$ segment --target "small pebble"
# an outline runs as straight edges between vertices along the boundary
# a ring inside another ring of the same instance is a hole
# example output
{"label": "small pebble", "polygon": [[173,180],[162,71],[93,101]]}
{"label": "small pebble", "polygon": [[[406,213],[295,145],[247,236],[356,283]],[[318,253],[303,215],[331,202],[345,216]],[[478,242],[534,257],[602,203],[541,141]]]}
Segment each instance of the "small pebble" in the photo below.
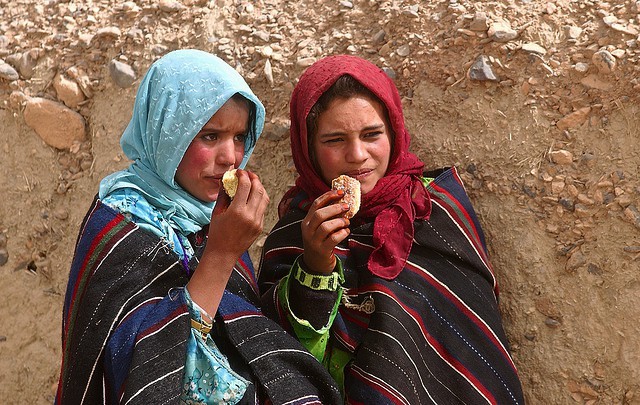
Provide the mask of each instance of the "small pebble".
{"label": "small pebble", "polygon": [[8,261],[9,255],[7,250],[5,249],[7,248],[0,248],[0,266],[4,266]]}
{"label": "small pebble", "polygon": [[610,52],[605,50],[602,50],[595,53],[592,58],[592,62],[597,68],[600,73],[606,73],[604,74],[611,73],[616,67],[616,59]]}
{"label": "small pebble", "polygon": [[497,81],[497,78],[494,73],[489,63],[489,59],[484,55],[480,55],[469,69],[469,76],[472,80],[485,81]]}
{"label": "small pebble", "polygon": [[118,87],[124,88],[128,88],[132,85],[136,78],[135,72],[132,67],[127,64],[114,59],[109,64],[109,72],[111,77]]}
{"label": "small pebble", "polygon": [[396,73],[392,68],[388,67],[387,67],[382,68],[382,69],[390,79],[395,80],[396,78]]}
{"label": "small pebble", "polygon": [[405,57],[409,55],[411,50],[409,45],[404,45],[402,46],[396,50],[396,53],[400,56]]}
{"label": "small pebble", "polygon": [[61,220],[65,220],[68,219],[69,215],[69,213],[66,209],[62,208],[58,208],[53,211],[53,216],[57,219]]}
{"label": "small pebble", "polygon": [[0,79],[4,79],[8,81],[12,81],[20,79],[19,78],[19,73],[12,66],[7,63],[3,62],[0,58]]}
{"label": "small pebble", "polygon": [[574,65],[574,69],[578,72],[582,73],[586,73],[588,71],[589,67],[589,66],[587,63],[579,62]]}

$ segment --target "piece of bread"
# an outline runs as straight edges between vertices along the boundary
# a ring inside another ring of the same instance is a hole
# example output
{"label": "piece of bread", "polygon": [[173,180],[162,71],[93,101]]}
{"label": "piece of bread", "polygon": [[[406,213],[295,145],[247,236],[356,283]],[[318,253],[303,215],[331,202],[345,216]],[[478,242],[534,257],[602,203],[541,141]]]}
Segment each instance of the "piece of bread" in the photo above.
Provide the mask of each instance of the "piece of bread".
{"label": "piece of bread", "polygon": [[345,213],[345,217],[349,219],[356,215],[360,207],[361,199],[361,195],[360,182],[354,178],[344,175],[342,175],[332,180],[332,189],[337,190],[344,190],[345,193],[339,203],[346,202],[349,206],[349,210]]}
{"label": "piece of bread", "polygon": [[234,197],[237,191],[238,183],[238,178],[236,174],[236,169],[226,171],[223,175],[222,180],[222,186],[224,190],[230,198]]}

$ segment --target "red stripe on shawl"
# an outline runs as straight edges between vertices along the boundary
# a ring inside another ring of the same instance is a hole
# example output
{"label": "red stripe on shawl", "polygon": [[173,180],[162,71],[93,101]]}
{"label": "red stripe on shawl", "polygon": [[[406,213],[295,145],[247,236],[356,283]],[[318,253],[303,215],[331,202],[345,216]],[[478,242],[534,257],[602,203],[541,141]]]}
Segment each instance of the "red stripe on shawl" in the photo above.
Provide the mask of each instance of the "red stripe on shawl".
{"label": "red stripe on shawl", "polygon": [[[123,216],[117,216],[107,224],[93,240],[86,254],[83,262],[79,270],[69,304],[69,310],[65,324],[64,336],[66,337],[70,323],[71,316],[73,312],[74,305],[80,284],[85,282],[88,280],[83,280],[87,269],[87,265],[91,260],[97,248],[101,243],[105,235],[109,232],[125,219]],[[88,277],[92,276],[90,272],[87,276]]]}
{"label": "red stripe on shawl", "polygon": [[236,264],[235,269],[243,278],[247,280],[247,284],[249,284],[256,295],[259,296],[259,290],[258,292],[257,281],[254,272],[251,271],[248,263],[243,260],[241,255]]}
{"label": "red stripe on shawl", "polygon": [[410,263],[407,263],[407,269],[422,276],[433,287],[458,309],[463,314],[469,319],[478,327],[492,344],[500,351],[502,355],[516,373],[516,368],[509,354],[490,328],[483,322],[483,320],[461,302],[452,292],[447,289],[426,271],[415,266]]}
{"label": "red stripe on shawl", "polygon": [[[371,291],[378,291],[386,294],[393,298],[399,306],[406,310],[417,323],[422,331],[425,338],[447,363],[470,381],[473,386],[487,398],[492,404],[498,403],[491,393],[474,375],[474,374],[461,363],[426,330],[423,323],[419,321],[419,317],[417,312],[403,303],[399,301],[393,291],[381,284],[373,284],[362,287],[365,289],[371,289]],[[469,312],[466,308],[455,305],[465,313],[477,325],[477,318],[474,316],[469,316]],[[491,341],[495,342],[494,336],[488,336]],[[509,356],[507,356],[510,365],[514,367]],[[441,288],[434,285],[438,290],[442,292]],[[502,349],[501,345],[497,346]],[[455,304],[456,300],[452,300]]]}
{"label": "red stripe on shawl", "polygon": [[186,305],[182,305],[173,311],[168,315],[152,325],[148,328],[143,331],[136,336],[136,344],[142,339],[159,330],[166,325],[171,321],[181,315],[188,311]]}
{"label": "red stripe on shawl", "polygon": [[340,342],[341,340],[343,345],[349,347],[353,352],[356,349],[360,342],[357,341],[350,336],[347,331],[346,331],[339,330],[335,332],[335,336]]}
{"label": "red stripe on shawl", "polygon": [[[358,311],[346,308],[342,305],[340,305],[339,310],[341,315],[344,319],[346,324],[347,322],[358,325],[364,329],[368,329],[368,323],[363,321],[362,317],[358,317],[350,316],[350,314],[358,314]],[[342,330],[338,329],[335,333],[335,337],[340,340],[341,340],[344,345],[351,348],[353,351],[357,347],[360,342],[356,341],[348,332],[347,330]]]}
{"label": "red stripe on shawl", "polygon": [[[392,386],[388,385],[382,380],[368,373],[365,373],[361,368],[357,367],[353,367],[351,370],[353,376],[363,382],[366,386],[377,388],[376,391],[384,395],[384,396],[395,404],[405,404],[407,400],[401,400],[400,393],[394,390],[392,392]],[[352,404],[356,404],[356,402],[348,401],[346,403]]]}
{"label": "red stripe on shawl", "polygon": [[351,309],[341,306],[341,314],[343,318],[351,323],[366,329],[368,326],[368,321],[369,317],[362,316],[360,310]]}
{"label": "red stripe on shawl", "polygon": [[[64,324],[64,331],[62,337],[62,346],[64,351],[61,362],[60,375],[63,376],[67,359],[67,355],[66,342],[71,321],[72,314],[76,312],[74,310],[78,289],[87,270],[86,266],[94,252],[100,244],[103,237],[121,222],[125,219],[122,215],[118,215],[106,225],[102,231],[94,238],[86,255],[82,265],[79,270],[71,297],[69,303],[69,309]],[[60,377],[58,387],[56,394],[56,403],[60,403],[62,394],[62,383],[64,378]],[[89,272],[88,277],[92,274]]]}
{"label": "red stripe on shawl", "polygon": [[[444,188],[438,186],[437,184],[431,183],[429,187],[438,193],[447,196],[450,202],[454,203],[458,212],[460,212],[470,226],[462,226],[461,228],[466,231],[470,229],[472,233],[465,232],[474,245],[474,246],[481,256],[483,261],[488,268],[493,273],[486,251],[475,223],[463,205],[450,193]],[[451,208],[449,203],[436,194],[431,196],[434,200],[443,202],[442,207],[453,216],[457,218],[456,212]],[[456,181],[462,185],[463,184],[456,171],[454,169],[453,174]],[[456,221],[457,223],[461,223],[461,221]]]}

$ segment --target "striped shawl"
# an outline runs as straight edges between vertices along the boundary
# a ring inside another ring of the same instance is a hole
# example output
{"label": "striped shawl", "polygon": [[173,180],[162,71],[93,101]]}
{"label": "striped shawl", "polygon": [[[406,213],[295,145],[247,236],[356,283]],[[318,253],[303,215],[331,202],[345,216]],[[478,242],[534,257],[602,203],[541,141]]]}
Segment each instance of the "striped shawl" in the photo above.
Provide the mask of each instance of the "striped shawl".
{"label": "striped shawl", "polygon": [[[141,229],[107,206],[95,200],[83,222],[77,243],[64,304],[62,334],[63,357],[56,400],[57,404],[164,404],[177,403],[183,388],[183,372],[186,356],[186,344],[190,328],[188,307],[180,290],[188,281],[178,256],[157,237]],[[236,371],[253,382],[242,400],[242,404],[272,403],[311,404],[340,402],[339,393],[330,376],[300,344],[272,321],[262,315],[255,305],[257,295],[252,264],[246,252],[238,262],[228,284],[217,314],[220,326],[219,345]],[[189,265],[193,271],[196,267],[201,248]]]}
{"label": "striped shawl", "polygon": [[[342,261],[345,273],[344,293],[349,303],[344,301],[331,328],[329,345],[352,353],[352,360],[345,368],[345,388],[346,404],[523,404],[524,400],[517,372],[508,350],[508,345],[499,314],[496,282],[488,259],[482,230],[455,169],[441,171],[428,188],[432,203],[432,212],[429,220],[416,220],[413,245],[406,266],[395,279],[389,281],[371,274],[366,266],[372,247],[372,223],[357,224],[352,221],[351,235],[335,248],[335,253]],[[307,213],[295,209],[285,216],[274,228],[266,242],[260,272],[259,285],[263,294],[263,310],[292,332],[274,287],[276,282],[288,273],[294,260],[302,253],[302,241],[299,223]],[[374,311],[368,314],[363,303],[373,304]]]}

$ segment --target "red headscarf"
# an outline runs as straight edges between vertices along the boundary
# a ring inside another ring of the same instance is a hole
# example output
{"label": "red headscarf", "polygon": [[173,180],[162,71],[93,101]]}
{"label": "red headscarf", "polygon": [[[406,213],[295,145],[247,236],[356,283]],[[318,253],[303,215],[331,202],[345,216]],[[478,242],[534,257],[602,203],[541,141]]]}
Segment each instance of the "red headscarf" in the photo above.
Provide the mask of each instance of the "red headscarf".
{"label": "red headscarf", "polygon": [[340,55],[327,57],[316,62],[303,73],[293,92],[290,105],[291,125],[290,131],[292,155],[299,176],[294,187],[287,192],[280,203],[279,211],[282,215],[288,208],[291,198],[303,190],[312,201],[330,189],[315,170],[308,152],[306,118],[310,110],[320,97],[327,90],[343,75],[350,75],[376,95],[386,108],[394,136],[394,143],[387,173],[370,192],[362,196],[361,208],[355,218],[375,218],[373,235],[374,249],[369,259],[368,268],[375,275],[390,280],[396,277],[403,268],[412,246],[414,231],[414,219],[427,219],[432,208],[429,196],[420,179],[424,165],[415,155],[409,152],[410,136],[405,127],[401,102],[397,89],[391,79],[379,68],[370,62],[354,56]]}

